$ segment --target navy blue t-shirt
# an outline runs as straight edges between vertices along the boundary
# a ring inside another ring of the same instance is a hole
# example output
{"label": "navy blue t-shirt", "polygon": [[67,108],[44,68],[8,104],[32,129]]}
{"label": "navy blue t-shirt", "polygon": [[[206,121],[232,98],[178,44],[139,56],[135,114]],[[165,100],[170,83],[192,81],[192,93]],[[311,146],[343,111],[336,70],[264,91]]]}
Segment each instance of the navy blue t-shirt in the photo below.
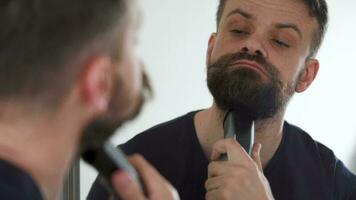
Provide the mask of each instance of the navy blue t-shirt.
{"label": "navy blue t-shirt", "polygon": [[[356,200],[355,197],[351,197],[352,193],[356,193],[356,176],[349,171],[340,160],[336,158],[332,151],[323,145],[315,141],[305,132],[297,127],[285,122],[284,125],[282,141],[274,156],[265,168],[264,173],[270,184],[274,196],[276,200]],[[156,126],[138,135],[121,147],[127,154],[140,153],[177,189],[182,200],[196,200],[205,198],[205,192],[204,184],[207,178],[207,167],[209,163],[199,143],[194,126],[194,116],[197,112],[191,112],[186,115],[165,123]],[[98,178],[93,185],[87,199],[90,200],[98,200],[107,199],[108,194],[104,187],[100,185]]]}
{"label": "navy blue t-shirt", "polygon": [[0,160],[0,199],[3,200],[41,200],[43,199],[39,189],[31,177],[27,174],[21,170],[9,163],[5,161]]}

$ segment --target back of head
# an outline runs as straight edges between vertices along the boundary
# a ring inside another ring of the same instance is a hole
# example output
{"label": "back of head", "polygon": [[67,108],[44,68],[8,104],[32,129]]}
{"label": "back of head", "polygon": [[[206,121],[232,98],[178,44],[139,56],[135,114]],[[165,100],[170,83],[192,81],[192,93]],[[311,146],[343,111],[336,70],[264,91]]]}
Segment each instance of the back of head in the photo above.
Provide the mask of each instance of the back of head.
{"label": "back of head", "polygon": [[0,1],[0,101],[7,102],[36,102],[56,107],[66,95],[74,79],[78,75],[81,59],[91,53],[103,53],[118,57],[126,21],[129,1],[122,0],[10,0]]}

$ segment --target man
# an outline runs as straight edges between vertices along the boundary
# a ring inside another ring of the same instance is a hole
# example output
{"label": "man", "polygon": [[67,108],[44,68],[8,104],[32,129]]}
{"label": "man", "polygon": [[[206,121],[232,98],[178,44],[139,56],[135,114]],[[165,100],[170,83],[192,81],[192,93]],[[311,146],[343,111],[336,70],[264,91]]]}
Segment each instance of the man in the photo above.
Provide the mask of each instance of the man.
{"label": "man", "polygon": [[[351,199],[352,192],[356,190],[356,178],[328,148],[312,139],[306,132],[284,121],[284,116],[288,102],[295,92],[300,93],[308,89],[317,75],[319,63],[315,57],[325,33],[327,22],[327,6],[325,0],[220,0],[217,16],[217,32],[210,37],[207,53],[207,80],[209,89],[214,98],[214,104],[206,110],[196,111],[149,129],[122,146],[127,153],[140,152],[176,187],[182,199],[233,199],[237,200],[286,199],[290,200],[319,199],[328,200],[335,199]],[[250,157],[235,140],[223,139],[223,120],[226,113],[231,108],[240,111],[247,111],[255,120],[255,143]],[[99,199],[105,196],[105,191],[96,182],[87,199]],[[228,161],[219,161],[220,156],[226,152],[228,156]]]}
{"label": "man", "polygon": [[[142,93],[145,88],[142,87],[142,70],[138,65],[138,60],[135,54],[135,47],[139,11],[134,1],[130,0],[12,0],[0,2],[0,108],[1,112],[0,125],[0,199],[19,200],[57,199],[64,178],[72,161],[75,157],[80,143],[86,144],[86,135],[93,126],[97,125],[110,132],[136,113],[143,101]],[[174,189],[140,156],[130,157],[131,164],[136,168],[142,179],[149,199],[173,199]],[[111,181],[118,194],[124,199],[147,199],[126,172],[116,172]],[[96,136],[107,139],[110,134]]]}

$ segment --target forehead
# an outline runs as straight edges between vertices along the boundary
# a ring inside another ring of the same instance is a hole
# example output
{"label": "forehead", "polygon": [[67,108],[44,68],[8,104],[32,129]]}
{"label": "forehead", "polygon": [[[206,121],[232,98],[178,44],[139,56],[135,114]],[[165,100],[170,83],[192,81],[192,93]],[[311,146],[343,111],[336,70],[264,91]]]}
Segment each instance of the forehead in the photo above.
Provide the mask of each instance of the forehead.
{"label": "forehead", "polygon": [[239,9],[251,15],[251,19],[261,22],[264,24],[274,24],[279,23],[290,24],[294,24],[300,28],[304,32],[315,32],[317,25],[316,19],[309,15],[309,11],[305,4],[300,0],[227,0],[222,17],[221,21],[225,21],[230,17],[236,16],[234,15],[228,15],[237,9]]}

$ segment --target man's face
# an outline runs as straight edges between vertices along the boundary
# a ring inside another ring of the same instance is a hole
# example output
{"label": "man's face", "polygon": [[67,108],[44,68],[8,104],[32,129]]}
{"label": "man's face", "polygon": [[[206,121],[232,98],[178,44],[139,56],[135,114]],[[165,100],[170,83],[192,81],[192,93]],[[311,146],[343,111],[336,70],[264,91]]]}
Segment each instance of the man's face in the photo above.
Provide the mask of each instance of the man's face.
{"label": "man's face", "polygon": [[109,115],[116,119],[120,119],[120,121],[125,121],[134,117],[140,108],[143,101],[143,89],[147,89],[143,85],[143,75],[144,73],[142,64],[136,53],[137,40],[138,34],[138,29],[136,25],[129,25],[127,32],[123,41],[122,51],[121,58],[118,62],[113,63],[115,71],[114,76],[114,81],[112,93],[108,111]]}
{"label": "man's face", "polygon": [[142,63],[141,63],[136,54],[136,50],[138,30],[138,22],[139,20],[138,9],[134,9],[135,13],[131,20],[134,23],[129,23],[127,26],[122,45],[120,59],[113,59],[112,66],[114,70],[113,77],[113,83],[112,90],[107,112],[93,120],[84,130],[81,142],[81,148],[85,148],[88,146],[95,146],[100,145],[105,141],[125,122],[135,117],[139,112],[144,102],[144,93],[146,90],[150,91],[150,86],[146,80],[143,80],[147,77],[143,69]]}
{"label": "man's face", "polygon": [[208,71],[208,86],[218,107],[224,110],[233,108],[246,109],[258,118],[268,118],[273,116],[285,106],[296,89],[301,73],[305,66],[314,34],[317,29],[317,23],[315,19],[309,16],[308,8],[300,1],[284,0],[227,0],[217,33],[210,39],[207,57]]}

